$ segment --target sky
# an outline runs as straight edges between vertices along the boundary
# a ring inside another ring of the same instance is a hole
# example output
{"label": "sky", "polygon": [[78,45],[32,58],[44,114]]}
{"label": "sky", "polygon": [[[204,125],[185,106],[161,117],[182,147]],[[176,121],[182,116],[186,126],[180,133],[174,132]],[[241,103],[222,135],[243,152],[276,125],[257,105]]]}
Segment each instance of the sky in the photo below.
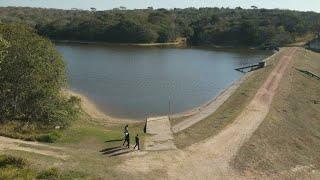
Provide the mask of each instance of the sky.
{"label": "sky", "polygon": [[13,6],[18,6],[39,7],[50,8],[69,9],[73,8],[84,9],[90,9],[92,6],[98,10],[103,10],[116,8],[122,6],[126,7],[128,9],[138,9],[150,7],[157,8],[176,8],[197,7],[195,8],[204,7],[228,7],[232,8],[236,7],[249,8],[253,5],[262,8],[273,9],[271,8],[287,9],[305,11],[313,11],[320,12],[320,0],[0,0],[0,7]]}

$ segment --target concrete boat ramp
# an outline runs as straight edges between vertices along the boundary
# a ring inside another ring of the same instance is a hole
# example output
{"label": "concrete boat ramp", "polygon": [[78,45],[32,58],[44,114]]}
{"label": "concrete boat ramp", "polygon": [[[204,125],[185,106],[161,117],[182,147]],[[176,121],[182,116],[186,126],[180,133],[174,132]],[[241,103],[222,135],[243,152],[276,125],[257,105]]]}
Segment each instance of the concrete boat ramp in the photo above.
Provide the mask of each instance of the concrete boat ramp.
{"label": "concrete boat ramp", "polygon": [[155,117],[147,118],[146,125],[146,133],[149,135],[146,137],[145,146],[145,150],[153,151],[177,149],[174,143],[173,132],[172,134],[169,118],[168,116],[163,116],[159,117]]}

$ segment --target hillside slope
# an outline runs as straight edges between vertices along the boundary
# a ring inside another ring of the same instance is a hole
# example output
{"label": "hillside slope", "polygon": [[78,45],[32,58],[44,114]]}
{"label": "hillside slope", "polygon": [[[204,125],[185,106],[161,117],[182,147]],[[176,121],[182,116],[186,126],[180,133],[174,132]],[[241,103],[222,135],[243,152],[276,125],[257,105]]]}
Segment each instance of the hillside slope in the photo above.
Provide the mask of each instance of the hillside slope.
{"label": "hillside slope", "polygon": [[309,51],[303,49],[299,49],[297,55],[294,59],[292,66],[282,80],[267,117],[250,139],[240,150],[234,160],[233,166],[241,172],[247,174],[283,174],[296,177],[297,173],[309,172],[313,172],[320,167],[320,81],[315,78],[311,77],[296,70],[297,68],[311,71],[318,74],[320,73],[320,54]]}

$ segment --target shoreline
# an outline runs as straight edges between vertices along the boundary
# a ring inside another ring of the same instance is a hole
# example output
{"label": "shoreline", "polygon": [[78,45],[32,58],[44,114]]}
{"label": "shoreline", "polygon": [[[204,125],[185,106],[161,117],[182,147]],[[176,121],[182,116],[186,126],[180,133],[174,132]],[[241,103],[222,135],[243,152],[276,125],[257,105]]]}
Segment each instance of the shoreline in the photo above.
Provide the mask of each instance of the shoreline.
{"label": "shoreline", "polygon": [[258,47],[248,46],[225,45],[213,45],[215,44],[207,45],[188,45],[187,43],[179,41],[174,42],[160,43],[115,43],[99,41],[91,41],[71,40],[60,40],[50,39],[54,44],[58,43],[75,44],[93,45],[118,46],[123,46],[142,47],[169,47],[184,48],[188,47],[199,48],[204,48],[223,49],[240,49],[259,50],[265,50]]}
{"label": "shoreline", "polygon": [[[169,118],[184,118],[194,116],[208,109],[213,106],[219,107],[224,103],[221,103],[221,99],[223,99],[223,102],[227,100],[238,88],[252,73],[250,72],[248,73],[247,73],[243,76],[226,87],[210,100],[203,104],[199,106],[179,113],[169,114]],[[144,119],[140,119],[121,118],[113,117],[109,115],[101,110],[99,108],[89,97],[78,92],[74,91],[70,89],[64,89],[63,92],[70,96],[71,95],[81,98],[81,106],[86,113],[93,118],[106,120],[112,122],[124,122],[131,123],[144,122]],[[268,64],[268,60],[274,57],[277,53],[275,53],[263,60],[264,61]]]}
{"label": "shoreline", "polygon": [[144,47],[168,47],[172,46],[177,47],[187,47],[187,44],[183,42],[180,41],[163,43],[116,43],[106,42],[92,41],[88,41],[70,40],[56,40],[52,39],[51,41],[54,43],[62,43],[79,44],[96,45],[104,45],[109,46],[107,45],[118,46],[127,46]]}
{"label": "shoreline", "polygon": [[[180,118],[184,118],[193,116],[198,114],[205,110],[214,104],[216,104],[219,99],[224,96],[226,97],[224,101],[228,99],[233,93],[233,92],[237,90],[240,85],[253,73],[248,72],[250,73],[247,73],[239,79],[235,81],[227,86],[222,90],[215,96],[210,100],[203,104],[197,107],[182,112],[169,115],[170,118],[175,118],[173,119]],[[222,102],[221,106],[223,104]]]}
{"label": "shoreline", "polygon": [[[238,80],[235,81],[235,82],[228,86],[223,90],[214,98],[207,103],[192,110],[173,116],[169,116],[172,118],[184,118],[183,120],[178,123],[173,125],[172,128],[173,133],[177,133],[186,129],[208,117],[219,109],[238,89],[248,78],[250,76],[255,72],[253,71],[247,73]],[[268,61],[276,56],[279,52],[277,52],[263,60],[267,65],[270,65]]]}
{"label": "shoreline", "polygon": [[81,107],[83,111],[91,117],[95,119],[105,120],[106,121],[114,123],[124,122],[129,123],[138,123],[143,122],[143,120],[133,119],[121,118],[113,117],[103,112],[90,98],[85,95],[70,89],[63,89],[62,92],[68,96],[75,96],[81,99]]}
{"label": "shoreline", "polygon": [[[244,76],[243,76],[229,85],[227,86],[222,90],[212,99],[201,105],[197,107],[182,112],[169,115],[170,118],[181,118],[193,116],[201,112],[213,104],[217,102],[216,101],[227,94],[229,94],[225,100],[226,100],[232,95],[234,91],[236,91],[239,86],[253,73],[251,72],[247,72],[249,73],[245,73]],[[273,53],[272,55],[262,60],[266,62],[266,65],[268,65],[268,61],[275,56],[278,52],[277,53]],[[280,49],[279,53],[281,51]]]}

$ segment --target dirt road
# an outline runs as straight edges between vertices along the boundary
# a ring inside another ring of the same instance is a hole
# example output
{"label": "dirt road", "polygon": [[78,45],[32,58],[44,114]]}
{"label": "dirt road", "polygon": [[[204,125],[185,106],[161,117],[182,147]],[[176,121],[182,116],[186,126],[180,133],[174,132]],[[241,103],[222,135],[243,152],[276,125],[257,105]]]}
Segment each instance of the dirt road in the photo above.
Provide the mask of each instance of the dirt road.
{"label": "dirt road", "polygon": [[255,96],[242,113],[236,118],[234,122],[227,127],[219,134],[203,142],[198,143],[191,146],[185,150],[178,150],[160,154],[151,154],[148,156],[136,158],[131,158],[121,166],[125,166],[132,163],[135,164],[140,164],[131,170],[146,172],[146,170],[154,170],[164,168],[168,171],[168,179],[241,179],[245,177],[240,176],[230,167],[229,163],[246,140],[248,140],[254,132],[263,121],[268,113],[273,98],[281,80],[287,68],[289,67],[294,55],[296,48],[285,49],[285,52],[271,73],[263,84],[258,90]]}
{"label": "dirt road", "polygon": [[66,159],[68,156],[64,153],[62,148],[51,146],[48,145],[35,142],[31,142],[14,139],[0,136],[0,150],[16,150],[34,153],[37,154],[46,155],[44,156],[49,156],[61,159]]}

